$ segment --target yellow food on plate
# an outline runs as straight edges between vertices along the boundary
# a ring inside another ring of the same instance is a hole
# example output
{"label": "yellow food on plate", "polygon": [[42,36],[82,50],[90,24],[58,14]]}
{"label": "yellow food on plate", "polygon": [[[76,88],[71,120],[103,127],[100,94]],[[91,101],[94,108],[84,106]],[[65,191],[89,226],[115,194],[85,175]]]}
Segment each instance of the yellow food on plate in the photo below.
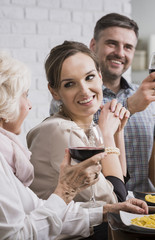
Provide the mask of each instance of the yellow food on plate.
{"label": "yellow food on plate", "polygon": [[147,194],[149,195],[145,195],[145,201],[152,202],[150,203],[155,203],[155,195]]}
{"label": "yellow food on plate", "polygon": [[151,215],[148,215],[140,217],[134,218],[135,219],[131,219],[131,223],[134,225],[136,225],[142,227],[151,228],[155,228],[155,214]]}

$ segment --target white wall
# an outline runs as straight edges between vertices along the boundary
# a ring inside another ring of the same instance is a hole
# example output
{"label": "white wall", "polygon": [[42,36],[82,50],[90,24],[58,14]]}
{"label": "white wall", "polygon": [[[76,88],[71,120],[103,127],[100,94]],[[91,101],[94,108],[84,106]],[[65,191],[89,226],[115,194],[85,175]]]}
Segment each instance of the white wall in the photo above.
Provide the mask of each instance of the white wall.
{"label": "white wall", "polygon": [[155,43],[154,41],[153,48],[150,49],[150,44],[149,46],[150,38],[151,34],[155,34],[155,1],[153,0],[131,0],[132,12],[132,17],[137,23],[139,27],[139,39],[138,48],[146,51],[146,70],[140,71],[136,71],[132,72],[132,81],[140,84],[142,80],[148,76],[148,64],[150,57],[151,52],[154,51],[155,51]]}
{"label": "white wall", "polygon": [[30,91],[30,97],[33,107],[27,119],[25,120],[21,136],[24,143],[25,134],[34,126],[48,116],[49,109],[49,105],[51,97],[48,92],[47,88],[47,84],[44,72],[44,61],[46,56],[52,47],[63,42],[65,40],[75,40],[80,41],[88,45],[93,33],[93,29],[97,20],[102,16],[110,12],[116,12],[121,13],[130,17],[131,15],[131,0],[0,0],[0,49],[7,49],[15,57],[29,65],[32,72],[32,85]]}
{"label": "white wall", "polygon": [[153,0],[131,0],[132,10],[132,17],[137,23],[139,27],[139,38],[142,42],[145,49],[145,47],[147,48],[149,36],[152,34],[155,34],[155,1]]}

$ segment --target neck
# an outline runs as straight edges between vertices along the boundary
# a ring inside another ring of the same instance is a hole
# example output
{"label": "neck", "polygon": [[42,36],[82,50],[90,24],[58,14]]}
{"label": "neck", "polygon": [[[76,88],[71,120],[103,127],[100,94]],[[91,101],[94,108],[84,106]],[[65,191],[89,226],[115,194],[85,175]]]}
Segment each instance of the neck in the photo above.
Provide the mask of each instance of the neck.
{"label": "neck", "polygon": [[77,125],[82,124],[88,124],[88,125],[92,123],[93,119],[93,115],[85,116],[79,116],[75,115],[70,112],[69,112],[63,107],[61,111],[59,113],[64,116],[68,118],[70,118],[70,120],[75,122]]}
{"label": "neck", "polygon": [[120,78],[114,79],[116,80],[112,79],[109,79],[103,78],[103,83],[105,87],[109,89],[115,93],[118,93],[120,89]]}
{"label": "neck", "polygon": [[0,119],[0,127],[3,128],[3,119]]}
{"label": "neck", "polygon": [[92,123],[93,119],[93,117],[89,118],[91,117],[88,118],[86,117],[82,119],[78,119],[72,120],[78,125],[90,125]]}

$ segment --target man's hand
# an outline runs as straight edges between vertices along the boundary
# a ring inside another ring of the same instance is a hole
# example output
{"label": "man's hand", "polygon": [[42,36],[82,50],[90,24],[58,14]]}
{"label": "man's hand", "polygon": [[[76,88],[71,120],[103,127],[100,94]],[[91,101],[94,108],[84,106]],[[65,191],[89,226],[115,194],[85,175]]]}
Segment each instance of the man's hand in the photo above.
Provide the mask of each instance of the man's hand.
{"label": "man's hand", "polygon": [[133,95],[128,98],[127,102],[128,110],[129,110],[131,114],[145,110],[150,103],[154,101],[155,101],[155,72],[153,72],[146,78],[145,78],[137,90]]}

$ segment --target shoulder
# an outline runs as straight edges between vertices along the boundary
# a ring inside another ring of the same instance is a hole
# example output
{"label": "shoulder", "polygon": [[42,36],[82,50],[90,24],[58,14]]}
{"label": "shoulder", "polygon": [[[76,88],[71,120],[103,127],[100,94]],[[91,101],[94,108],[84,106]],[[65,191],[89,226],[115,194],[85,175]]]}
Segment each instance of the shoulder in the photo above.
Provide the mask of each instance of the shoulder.
{"label": "shoulder", "polygon": [[32,143],[30,142],[35,139],[37,139],[37,140],[41,138],[44,139],[51,138],[55,137],[55,139],[58,135],[62,134],[62,132],[66,131],[71,128],[71,127],[73,123],[71,120],[60,116],[59,114],[56,114],[52,116],[47,118],[44,120],[39,124],[33,128],[29,131],[26,138],[27,138],[28,145]]}
{"label": "shoulder", "polygon": [[46,128],[55,130],[58,129],[70,129],[70,127],[75,123],[68,118],[64,117],[59,114],[56,114],[44,120],[39,127],[43,129],[47,129]]}

